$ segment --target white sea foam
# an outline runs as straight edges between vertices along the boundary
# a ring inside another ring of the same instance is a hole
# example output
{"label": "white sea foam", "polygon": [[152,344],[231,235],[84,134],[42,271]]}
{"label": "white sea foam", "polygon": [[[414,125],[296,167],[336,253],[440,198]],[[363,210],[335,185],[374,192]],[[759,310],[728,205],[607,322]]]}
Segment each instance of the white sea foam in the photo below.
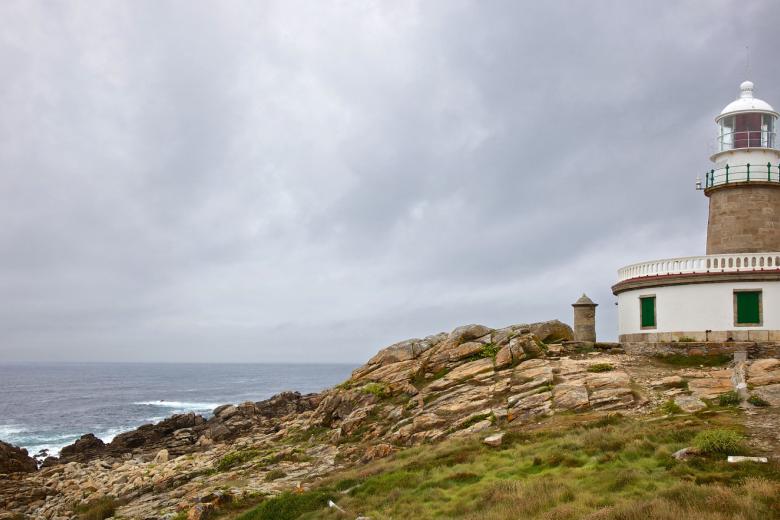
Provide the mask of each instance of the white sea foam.
{"label": "white sea foam", "polygon": [[159,401],[145,401],[132,403],[136,405],[162,407],[185,411],[210,411],[222,404],[223,403],[193,402],[169,401],[161,400]]}
{"label": "white sea foam", "polygon": [[99,437],[103,442],[107,444],[111,442],[118,434],[122,433],[128,429],[122,428],[113,428],[99,435]]}
{"label": "white sea foam", "polygon": [[17,425],[0,424],[0,440],[8,441],[9,442],[14,439],[20,434],[24,433],[26,431],[24,429]]}

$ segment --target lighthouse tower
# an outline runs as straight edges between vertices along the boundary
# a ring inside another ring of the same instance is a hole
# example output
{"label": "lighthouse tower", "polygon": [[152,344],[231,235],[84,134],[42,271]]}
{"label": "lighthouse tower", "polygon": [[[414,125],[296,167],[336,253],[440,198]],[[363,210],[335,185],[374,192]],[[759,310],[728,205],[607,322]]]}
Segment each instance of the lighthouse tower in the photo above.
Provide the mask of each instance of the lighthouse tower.
{"label": "lighthouse tower", "polygon": [[710,158],[714,164],[696,184],[709,200],[706,255],[655,260],[626,266],[618,271],[618,283],[611,288],[618,298],[620,342],[660,342],[688,338],[701,341],[780,341],[780,154],[775,133],[779,114],[766,102],[754,96],[754,83],[745,80],[740,86],[740,97],[726,106],[715,119],[718,127],[715,152]]}

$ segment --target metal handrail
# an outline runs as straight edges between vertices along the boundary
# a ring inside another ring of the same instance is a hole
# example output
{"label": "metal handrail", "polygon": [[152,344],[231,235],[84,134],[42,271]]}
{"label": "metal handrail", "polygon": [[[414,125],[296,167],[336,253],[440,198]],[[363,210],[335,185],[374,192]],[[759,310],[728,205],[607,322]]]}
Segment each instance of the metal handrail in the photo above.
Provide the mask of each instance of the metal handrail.
{"label": "metal handrail", "polygon": [[749,131],[739,131],[724,133],[717,138],[719,152],[737,149],[758,147],[756,148],[775,148],[776,138],[776,133],[774,132],[759,130],[751,130]]}
{"label": "metal handrail", "polygon": [[780,163],[773,165],[770,162],[763,165],[747,163],[749,164],[731,165],[727,165],[724,167],[710,170],[705,173],[705,178],[704,188],[706,189],[721,185],[750,182],[776,182],[780,183]]}

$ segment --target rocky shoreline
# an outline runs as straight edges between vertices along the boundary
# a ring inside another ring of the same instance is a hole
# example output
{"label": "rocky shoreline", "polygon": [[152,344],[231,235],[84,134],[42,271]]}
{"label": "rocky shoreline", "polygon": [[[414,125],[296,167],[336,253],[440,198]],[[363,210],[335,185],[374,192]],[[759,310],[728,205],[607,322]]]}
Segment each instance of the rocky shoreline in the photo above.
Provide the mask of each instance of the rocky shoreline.
{"label": "rocky shoreline", "polygon": [[209,419],[195,414],[182,414],[120,434],[107,444],[89,433],[61,451],[59,458],[47,458],[40,469],[26,451],[0,442],[0,519],[44,518],[56,520],[75,517],[77,507],[108,497],[116,500],[116,518],[205,518],[228,503],[274,495],[286,489],[304,488],[336,470],[387,456],[405,447],[476,434],[498,434],[505,425],[532,424],[557,413],[614,412],[644,414],[671,400],[686,412],[706,407],[706,400],[732,390],[734,371],[744,374],[748,384],[774,407],[780,405],[780,361],[771,357],[728,367],[662,368],[649,363],[645,357],[626,354],[618,344],[572,342],[572,330],[559,320],[494,329],[479,325],[469,325],[421,339],[406,340],[381,350],[342,384],[317,394],[283,393],[264,401],[219,406]]}

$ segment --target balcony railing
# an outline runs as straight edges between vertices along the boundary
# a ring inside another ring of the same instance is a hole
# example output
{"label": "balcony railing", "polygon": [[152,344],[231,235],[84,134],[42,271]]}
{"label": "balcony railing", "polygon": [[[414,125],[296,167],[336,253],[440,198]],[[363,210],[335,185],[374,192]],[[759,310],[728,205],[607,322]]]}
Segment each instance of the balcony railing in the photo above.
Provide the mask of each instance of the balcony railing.
{"label": "balcony railing", "polygon": [[724,133],[718,137],[718,152],[736,149],[758,147],[763,148],[775,148],[776,137],[774,132],[763,130],[755,130],[753,131],[741,131]]}
{"label": "balcony railing", "polygon": [[770,163],[762,164],[727,165],[721,168],[711,170],[705,173],[705,180],[704,187],[705,189],[720,185],[749,182],[775,182],[780,183],[780,164],[774,165]]}
{"label": "balcony railing", "polygon": [[622,281],[637,278],[684,274],[732,272],[758,271],[765,270],[780,270],[780,252],[770,252],[766,253],[730,254],[672,258],[657,260],[633,264],[622,268],[618,270],[618,280]]}

